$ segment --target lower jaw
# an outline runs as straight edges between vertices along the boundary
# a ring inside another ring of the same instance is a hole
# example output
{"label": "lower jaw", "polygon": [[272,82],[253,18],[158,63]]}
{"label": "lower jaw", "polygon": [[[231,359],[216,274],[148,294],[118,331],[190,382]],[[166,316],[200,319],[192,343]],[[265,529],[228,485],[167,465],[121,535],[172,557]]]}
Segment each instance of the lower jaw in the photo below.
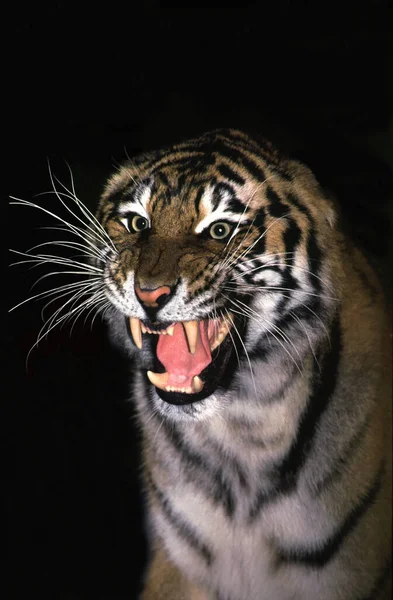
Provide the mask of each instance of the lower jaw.
{"label": "lower jaw", "polygon": [[156,392],[161,399],[165,402],[172,405],[189,405],[197,402],[203,400],[211,395],[215,390],[210,391],[206,385],[205,385],[203,390],[201,392],[190,394],[178,392],[169,392],[162,390],[158,388],[155,388]]}

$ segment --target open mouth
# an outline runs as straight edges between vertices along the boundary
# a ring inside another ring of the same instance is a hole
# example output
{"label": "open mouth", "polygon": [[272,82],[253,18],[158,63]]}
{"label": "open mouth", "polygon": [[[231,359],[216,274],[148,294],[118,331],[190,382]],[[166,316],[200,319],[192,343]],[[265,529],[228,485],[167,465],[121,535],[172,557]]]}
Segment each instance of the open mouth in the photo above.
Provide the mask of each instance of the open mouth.
{"label": "open mouth", "polygon": [[[168,325],[143,322],[136,318],[129,318],[131,336],[137,348],[142,349],[144,335],[157,336],[156,356],[164,372],[147,371],[147,377],[160,393],[161,398],[177,404],[193,402],[212,393],[212,385],[209,385],[209,379],[217,384],[217,376],[211,377],[214,363],[222,363],[222,355],[220,361],[216,360],[220,354],[228,354],[219,352],[220,345],[226,340],[232,326],[232,314],[222,318],[189,321],[172,323]],[[189,395],[188,399],[182,396]]]}

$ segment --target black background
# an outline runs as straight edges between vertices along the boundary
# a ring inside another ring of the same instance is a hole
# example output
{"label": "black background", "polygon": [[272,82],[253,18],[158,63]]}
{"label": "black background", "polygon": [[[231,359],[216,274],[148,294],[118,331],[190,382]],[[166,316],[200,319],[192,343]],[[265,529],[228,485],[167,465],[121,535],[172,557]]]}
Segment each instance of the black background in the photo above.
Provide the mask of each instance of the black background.
{"label": "black background", "polygon": [[[259,132],[309,164],[322,182],[338,196],[354,236],[362,243],[390,289],[390,230],[392,186],[391,71],[392,12],[388,1],[326,3],[308,2],[240,3],[236,6],[170,5],[153,1],[142,3],[76,3],[61,1],[19,4],[8,8],[3,24],[2,114],[3,180],[5,187],[3,233],[4,245],[22,251],[47,238],[39,226],[51,224],[45,216],[26,207],[8,206],[7,195],[33,200],[35,195],[51,189],[46,159],[63,182],[70,183],[65,161],[70,163],[79,197],[93,210],[107,176],[124,157],[220,126],[245,127]],[[123,359],[108,345],[104,325],[97,321],[92,329],[78,322],[70,336],[70,327],[52,331],[24,363],[41,327],[41,303],[32,301],[9,314],[4,332],[4,403],[4,474],[7,565],[3,597],[23,598],[26,587],[43,598],[114,600],[135,598],[146,554],[140,496],[137,433],[131,403],[126,402],[130,377]],[[5,310],[26,298],[38,274],[24,265],[7,268],[13,257],[6,253],[3,296]],[[54,199],[43,199],[47,208]]]}

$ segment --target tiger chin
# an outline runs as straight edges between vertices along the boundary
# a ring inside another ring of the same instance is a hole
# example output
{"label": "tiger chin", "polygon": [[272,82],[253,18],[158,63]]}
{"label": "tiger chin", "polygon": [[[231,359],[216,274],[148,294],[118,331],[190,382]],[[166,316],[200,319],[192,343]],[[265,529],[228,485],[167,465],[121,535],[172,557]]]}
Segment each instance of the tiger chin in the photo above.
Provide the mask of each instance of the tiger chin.
{"label": "tiger chin", "polygon": [[126,163],[107,183],[96,216],[104,231],[102,283],[113,309],[107,313],[111,338],[130,356],[136,375],[132,393],[143,434],[143,472],[151,556],[141,596],[142,600],[361,600],[390,597],[391,502],[390,497],[390,411],[389,336],[379,284],[367,262],[343,232],[335,208],[306,166],[281,155],[270,143],[234,130],[216,130],[193,140],[141,156]]}

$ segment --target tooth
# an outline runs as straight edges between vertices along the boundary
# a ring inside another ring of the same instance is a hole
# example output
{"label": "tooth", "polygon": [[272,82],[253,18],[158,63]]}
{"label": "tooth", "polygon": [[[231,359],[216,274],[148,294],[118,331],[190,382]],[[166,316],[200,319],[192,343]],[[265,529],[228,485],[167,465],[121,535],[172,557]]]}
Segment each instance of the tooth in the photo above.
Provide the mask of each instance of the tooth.
{"label": "tooth", "polygon": [[223,341],[229,332],[230,331],[231,323],[225,319],[220,321],[220,327],[213,341],[210,346],[210,350],[212,351],[218,347]]}
{"label": "tooth", "polygon": [[141,327],[142,333],[146,334],[147,332],[147,330],[143,323],[141,321]]}
{"label": "tooth", "polygon": [[195,321],[186,321],[182,323],[185,331],[189,348],[190,353],[193,354],[195,353],[197,344],[198,336],[198,321],[194,320]]}
{"label": "tooth", "polygon": [[130,327],[132,335],[133,340],[136,346],[140,349],[142,349],[142,340],[141,327],[140,320],[136,318],[130,317],[129,322],[130,320]]}
{"label": "tooth", "polygon": [[174,325],[173,325],[169,327],[166,331],[167,334],[171,336],[173,336],[175,327]]}
{"label": "tooth", "polygon": [[203,388],[204,386],[204,382],[198,377],[200,376],[194,376],[192,382],[193,392],[196,393],[200,392]]}
{"label": "tooth", "polygon": [[166,390],[167,388],[168,379],[169,375],[168,372],[162,373],[156,373],[151,371],[147,371],[147,375],[151,383],[156,387],[157,387],[162,390]]}

